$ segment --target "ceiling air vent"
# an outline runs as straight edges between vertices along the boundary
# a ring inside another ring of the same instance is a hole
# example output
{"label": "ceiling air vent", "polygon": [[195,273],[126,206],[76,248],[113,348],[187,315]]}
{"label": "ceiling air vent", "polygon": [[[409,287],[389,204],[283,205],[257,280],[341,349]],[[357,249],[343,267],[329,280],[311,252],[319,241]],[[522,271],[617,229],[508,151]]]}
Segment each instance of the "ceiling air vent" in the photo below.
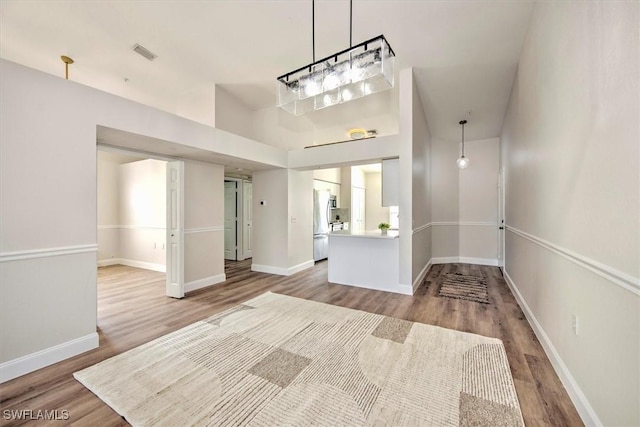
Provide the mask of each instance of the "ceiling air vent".
{"label": "ceiling air vent", "polygon": [[132,49],[134,51],[150,61],[153,61],[157,56],[150,51],[144,47],[138,44],[135,44]]}

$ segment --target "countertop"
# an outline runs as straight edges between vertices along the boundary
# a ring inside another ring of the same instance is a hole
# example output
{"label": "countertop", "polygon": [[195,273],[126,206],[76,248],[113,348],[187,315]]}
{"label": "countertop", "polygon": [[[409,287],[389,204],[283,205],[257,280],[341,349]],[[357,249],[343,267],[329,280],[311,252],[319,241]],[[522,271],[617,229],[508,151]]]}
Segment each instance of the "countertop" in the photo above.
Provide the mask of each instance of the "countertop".
{"label": "countertop", "polygon": [[366,230],[362,232],[358,232],[351,230],[341,230],[339,231],[330,232],[328,236],[335,237],[352,237],[363,238],[386,239],[395,239],[399,237],[399,232],[396,230],[389,230],[386,235],[382,235],[380,230]]}

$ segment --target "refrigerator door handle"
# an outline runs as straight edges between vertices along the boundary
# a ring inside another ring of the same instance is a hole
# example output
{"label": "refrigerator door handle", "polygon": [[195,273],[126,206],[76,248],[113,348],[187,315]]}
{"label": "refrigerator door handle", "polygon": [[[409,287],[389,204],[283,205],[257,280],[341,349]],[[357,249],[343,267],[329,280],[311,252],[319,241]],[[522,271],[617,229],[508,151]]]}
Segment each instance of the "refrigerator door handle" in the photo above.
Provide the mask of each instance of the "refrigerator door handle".
{"label": "refrigerator door handle", "polygon": [[327,214],[326,219],[327,217],[327,226],[329,229],[329,231],[331,231],[330,222],[330,203],[331,203],[330,199],[328,200],[326,208]]}

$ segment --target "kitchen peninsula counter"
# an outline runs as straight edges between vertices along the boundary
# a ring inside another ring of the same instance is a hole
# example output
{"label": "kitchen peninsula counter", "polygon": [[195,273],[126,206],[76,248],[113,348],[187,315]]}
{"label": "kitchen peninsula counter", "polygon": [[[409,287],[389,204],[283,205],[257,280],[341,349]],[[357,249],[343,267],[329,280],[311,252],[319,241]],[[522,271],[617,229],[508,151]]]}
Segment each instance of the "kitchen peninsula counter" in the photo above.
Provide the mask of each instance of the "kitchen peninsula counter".
{"label": "kitchen peninsula counter", "polygon": [[380,230],[368,230],[359,232],[350,230],[341,230],[330,233],[330,235],[334,236],[347,237],[366,238],[385,239],[397,239],[399,236],[399,232],[396,230],[389,230],[386,234],[382,234]]}
{"label": "kitchen peninsula counter", "polygon": [[398,293],[412,293],[399,284],[399,231],[388,231],[387,235],[382,235],[380,230],[357,232],[350,230],[345,230],[329,233],[328,282]]}

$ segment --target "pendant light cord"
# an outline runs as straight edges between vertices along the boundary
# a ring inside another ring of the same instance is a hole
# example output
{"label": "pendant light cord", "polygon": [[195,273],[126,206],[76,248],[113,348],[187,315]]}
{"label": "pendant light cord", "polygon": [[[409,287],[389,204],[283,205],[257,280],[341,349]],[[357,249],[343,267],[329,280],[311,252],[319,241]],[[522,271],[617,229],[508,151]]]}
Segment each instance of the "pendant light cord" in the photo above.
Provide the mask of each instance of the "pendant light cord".
{"label": "pendant light cord", "polygon": [[350,40],[349,45],[351,49],[353,47],[352,40],[352,36],[353,18],[353,0],[350,0]]}
{"label": "pendant light cord", "polygon": [[464,157],[464,122],[462,125],[462,157]]}
{"label": "pendant light cord", "polygon": [[313,61],[311,62],[315,63],[316,62],[315,49],[315,0],[312,0],[312,51]]}

